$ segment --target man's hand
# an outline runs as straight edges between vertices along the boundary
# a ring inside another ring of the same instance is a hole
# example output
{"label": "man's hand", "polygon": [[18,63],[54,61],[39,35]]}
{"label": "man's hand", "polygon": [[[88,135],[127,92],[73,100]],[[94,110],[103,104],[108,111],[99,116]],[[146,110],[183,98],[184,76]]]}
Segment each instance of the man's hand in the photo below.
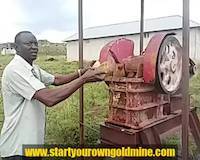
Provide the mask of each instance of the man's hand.
{"label": "man's hand", "polygon": [[93,60],[87,64],[82,70],[81,68],[81,75],[83,75],[88,69],[92,69],[91,68],[95,63],[97,61]]}
{"label": "man's hand", "polygon": [[83,78],[86,79],[86,82],[93,82],[102,81],[105,77],[105,72],[104,72],[97,68],[90,68],[83,74]]}

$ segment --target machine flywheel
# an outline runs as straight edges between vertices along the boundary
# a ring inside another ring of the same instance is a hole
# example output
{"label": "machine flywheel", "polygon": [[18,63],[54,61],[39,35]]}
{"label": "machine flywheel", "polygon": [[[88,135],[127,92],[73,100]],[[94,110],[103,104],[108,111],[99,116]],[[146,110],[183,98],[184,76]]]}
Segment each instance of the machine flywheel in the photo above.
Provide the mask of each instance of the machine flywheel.
{"label": "machine flywheel", "polygon": [[157,58],[156,71],[156,82],[165,93],[173,93],[177,91],[179,87],[181,81],[182,73],[182,48],[179,42],[174,36],[170,35],[164,38],[160,46]]}

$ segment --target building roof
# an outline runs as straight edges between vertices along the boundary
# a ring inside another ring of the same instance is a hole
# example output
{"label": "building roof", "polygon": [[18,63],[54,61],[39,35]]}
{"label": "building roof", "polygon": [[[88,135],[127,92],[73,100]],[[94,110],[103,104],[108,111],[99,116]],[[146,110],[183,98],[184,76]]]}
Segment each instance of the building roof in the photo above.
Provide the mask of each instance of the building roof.
{"label": "building roof", "polygon": [[[129,22],[113,24],[101,26],[92,27],[84,29],[83,32],[84,39],[90,39],[106,37],[124,35],[136,34],[140,33],[140,21],[131,21],[133,22]],[[146,19],[144,22],[144,32],[151,32],[165,30],[179,29],[182,28],[182,16],[176,15],[175,16],[161,17],[160,18]],[[66,42],[73,41],[78,39],[78,33],[76,33],[69,37],[64,40]],[[190,27],[200,27],[200,24],[194,21],[190,20]]]}
{"label": "building roof", "polygon": [[8,43],[0,43],[0,50],[4,48],[15,48],[15,44],[11,42],[6,42]]}

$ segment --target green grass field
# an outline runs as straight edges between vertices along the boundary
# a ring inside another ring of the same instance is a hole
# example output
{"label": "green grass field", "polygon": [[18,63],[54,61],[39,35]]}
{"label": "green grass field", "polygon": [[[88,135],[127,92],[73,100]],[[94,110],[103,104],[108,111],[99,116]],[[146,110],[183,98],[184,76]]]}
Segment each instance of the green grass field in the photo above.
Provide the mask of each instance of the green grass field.
{"label": "green grass field", "polygon": [[[47,113],[46,136],[46,144],[58,144],[79,145],[79,103],[78,92],[76,92],[68,99],[52,108],[46,108]],[[85,140],[86,144],[96,144],[99,139],[99,124],[104,121],[108,112],[108,90],[106,85],[102,82],[100,83],[88,84],[84,86],[84,93],[85,101],[84,99],[85,127]],[[78,62],[67,62],[64,56],[54,56],[55,61],[46,61],[50,57],[44,56],[39,56],[36,62],[40,67],[53,74],[64,74],[72,72],[78,69]],[[192,101],[196,107],[200,108],[200,75],[198,72],[190,81],[190,92],[192,99]],[[0,76],[5,66],[12,58],[12,56],[0,56]],[[176,135],[166,140],[165,143],[170,144],[176,144],[180,142],[180,136]],[[2,122],[3,118],[2,102],[2,98],[0,96],[0,121]],[[0,128],[2,124],[2,123],[0,122]]]}

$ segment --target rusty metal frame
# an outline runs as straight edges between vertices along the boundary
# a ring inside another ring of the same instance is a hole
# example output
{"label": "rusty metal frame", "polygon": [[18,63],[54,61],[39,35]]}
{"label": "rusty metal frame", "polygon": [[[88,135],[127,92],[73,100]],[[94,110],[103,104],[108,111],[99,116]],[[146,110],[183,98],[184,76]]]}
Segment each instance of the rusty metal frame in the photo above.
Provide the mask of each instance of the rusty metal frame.
{"label": "rusty metal frame", "polygon": [[[102,124],[100,128],[101,137],[102,137],[101,141],[106,144],[119,145],[130,145],[145,144],[143,145],[152,144],[157,144],[157,145],[161,144],[160,137],[161,134],[165,133],[170,130],[177,127],[182,123],[181,119],[182,115],[181,110],[177,111],[173,114],[169,115],[167,118],[147,126],[142,129],[138,130],[130,129],[125,129],[124,127],[120,127],[109,123]],[[190,128],[196,144],[199,150],[200,150],[200,123],[196,112],[196,108],[192,108],[189,115],[190,121],[189,126]]]}
{"label": "rusty metal frame", "polygon": [[[182,112],[182,150],[183,160],[187,160],[188,158],[188,136],[189,116],[189,99],[188,95],[189,83],[189,67],[188,69],[189,63],[189,0],[183,0],[183,78],[183,87],[182,91],[183,95]],[[83,26],[82,5],[82,0],[79,0],[78,8],[79,22],[79,68],[83,68]],[[83,87],[81,87],[79,91],[80,95],[80,144],[83,145],[84,143],[84,128],[83,124],[84,122],[83,111],[84,113],[83,106]],[[141,0],[141,12],[140,33],[140,55],[143,49],[143,43],[144,15],[144,0]]]}
{"label": "rusty metal frame", "polygon": [[[182,107],[182,150],[183,160],[187,160],[188,158],[188,136],[189,116],[189,97],[188,95],[189,85],[189,43],[190,31],[189,33],[190,28],[189,19],[189,4],[190,0],[183,0],[183,24],[182,22],[183,28],[182,36],[183,52],[183,64],[182,62],[183,68],[183,72],[182,91],[183,96]],[[141,30],[140,37],[140,54],[143,47],[143,38],[144,12],[144,0],[141,0],[141,19],[140,32]]]}
{"label": "rusty metal frame", "polygon": [[183,70],[182,93],[183,97],[182,106],[182,152],[183,160],[187,160],[189,151],[188,150],[188,141],[189,133],[188,135],[189,117],[189,98],[188,94],[189,86],[189,48],[189,34],[190,36],[189,29],[189,1],[191,0],[183,0],[183,30],[182,34],[183,52],[183,67],[182,65]]}
{"label": "rusty metal frame", "polygon": [[[78,27],[79,43],[79,67],[80,69],[83,68],[83,17],[82,12],[83,14],[82,7],[83,9],[82,0],[79,0],[78,3]],[[84,86],[80,87],[79,92],[79,106],[80,104],[79,111],[79,116],[80,132],[80,145],[83,146],[84,144],[84,96],[83,87]]]}
{"label": "rusty metal frame", "polygon": [[144,0],[141,0],[141,13],[140,17],[141,15],[140,20],[140,56],[142,54],[143,50],[143,44],[144,30]]}
{"label": "rusty metal frame", "polygon": [[[190,0],[183,0],[183,20],[182,18],[183,24],[182,22],[183,28],[182,36],[183,52],[183,64],[182,62],[183,68],[183,72],[182,91],[183,96],[182,107],[182,120],[182,150],[183,160],[187,160],[188,158],[188,137],[189,115],[189,98],[188,94],[189,86],[189,44],[190,31],[189,33],[190,28],[189,19],[189,4]],[[140,54],[141,54],[143,47],[143,41],[144,15],[144,0],[141,0],[141,12],[140,31]]]}

